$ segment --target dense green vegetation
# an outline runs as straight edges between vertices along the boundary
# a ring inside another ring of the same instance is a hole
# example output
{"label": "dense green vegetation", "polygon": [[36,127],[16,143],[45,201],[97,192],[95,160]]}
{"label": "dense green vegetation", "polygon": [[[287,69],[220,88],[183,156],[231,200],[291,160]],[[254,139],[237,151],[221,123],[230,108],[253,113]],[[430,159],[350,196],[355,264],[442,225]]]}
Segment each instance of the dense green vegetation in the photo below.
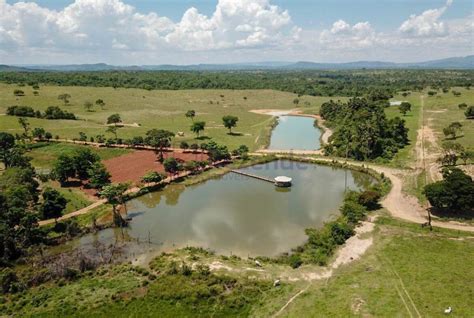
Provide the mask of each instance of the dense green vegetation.
{"label": "dense green vegetation", "polygon": [[87,86],[177,90],[182,89],[273,89],[290,92],[302,95],[323,96],[361,96],[378,88],[390,92],[409,90],[420,90],[427,86],[438,87],[450,87],[457,86],[470,87],[474,81],[474,71],[416,70],[360,70],[356,71],[251,71],[207,72],[161,71],[119,72],[121,71],[104,72],[0,72],[0,82],[33,85],[38,84],[49,84],[65,86]]}
{"label": "dense green vegetation", "polygon": [[433,183],[427,185],[424,190],[426,197],[435,209],[448,211],[452,213],[456,213],[474,216],[474,182],[471,177],[458,168],[445,168],[443,171],[443,180]]}
{"label": "dense green vegetation", "polygon": [[28,106],[11,106],[7,108],[6,114],[11,116],[28,117],[33,117],[47,119],[58,119],[75,120],[77,119],[75,115],[56,106],[50,106],[42,113],[38,110],[35,111],[32,107]]}
{"label": "dense green vegetation", "polygon": [[405,121],[397,117],[387,120],[384,110],[387,103],[387,97],[383,96],[378,97],[370,96],[366,98],[355,98],[350,100],[346,103],[332,101],[325,103],[321,106],[320,114],[335,130],[330,139],[330,143],[324,147],[327,154],[343,157],[349,157],[359,160],[367,160],[380,158],[391,159],[398,150],[408,144],[408,130],[405,126]]}

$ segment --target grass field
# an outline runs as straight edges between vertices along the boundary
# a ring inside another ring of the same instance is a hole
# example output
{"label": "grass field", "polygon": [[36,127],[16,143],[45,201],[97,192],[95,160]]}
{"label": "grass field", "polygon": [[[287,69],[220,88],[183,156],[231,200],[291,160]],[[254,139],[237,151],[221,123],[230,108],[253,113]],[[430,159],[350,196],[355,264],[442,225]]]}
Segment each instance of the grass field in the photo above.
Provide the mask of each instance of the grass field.
{"label": "grass field", "polygon": [[[451,305],[455,317],[472,317],[474,313],[474,286],[468,282],[474,281],[474,273],[469,260],[474,259],[474,240],[466,234],[459,237],[459,233],[436,229],[434,233],[421,229],[418,225],[401,222],[386,218],[381,218],[374,238],[374,244],[360,260],[338,269],[330,279],[317,281],[290,305],[282,316],[294,317],[444,317],[444,309]],[[257,315],[264,315],[264,308],[258,310]]]}
{"label": "grass field", "polygon": [[[19,87],[15,85],[0,84],[0,113],[5,113],[7,107],[14,105],[30,106],[39,110],[44,110],[49,106],[58,106],[77,115],[81,119],[76,121],[56,120],[49,120],[30,118],[31,127],[42,127],[53,134],[68,138],[77,138],[80,131],[85,132],[89,137],[103,134],[113,137],[105,132],[107,128],[104,124],[109,115],[119,112],[124,123],[129,124],[137,123],[141,127],[124,127],[119,129],[118,137],[127,138],[139,135],[144,135],[146,131],[154,128],[170,130],[174,132],[182,131],[186,136],[175,138],[175,146],[184,140],[193,143],[205,142],[207,136],[219,143],[223,143],[233,149],[242,144],[248,145],[253,150],[265,143],[264,129],[272,122],[270,116],[250,113],[250,109],[289,109],[296,108],[292,101],[298,96],[291,93],[269,90],[206,90],[150,91],[138,89],[79,87],[42,86],[39,91],[39,96],[34,96],[31,87]],[[195,135],[190,132],[191,120],[184,116],[185,112],[191,109],[197,112],[196,121],[206,121],[206,127],[203,140],[195,140]],[[304,111],[317,112],[322,103],[330,99],[329,97],[316,97],[304,96],[299,98],[299,107]],[[12,132],[21,132],[17,117],[0,116],[0,125],[2,129]],[[227,114],[238,116],[240,121],[234,130],[239,135],[227,135],[228,130],[222,125],[222,117]],[[87,101],[93,102],[101,97],[106,103],[104,110],[95,105],[92,112],[86,111],[83,105]],[[71,94],[70,105],[64,106],[57,96],[64,93]],[[25,97],[14,97],[13,90],[19,88],[25,91]]]}
{"label": "grass field", "polygon": [[[128,265],[120,265],[102,269],[95,273],[86,272],[82,277],[70,282],[56,282],[15,295],[15,302],[5,300],[0,307],[0,312],[25,316],[50,317],[60,313],[69,317],[81,317],[112,316],[116,317],[149,316],[171,317],[182,316],[240,316],[267,317],[275,313],[295,294],[309,285],[308,289],[298,297],[283,311],[282,316],[295,317],[442,317],[444,309],[451,305],[455,317],[472,317],[474,313],[474,286],[468,283],[474,281],[474,275],[470,260],[474,258],[474,241],[468,233],[437,229],[431,232],[416,225],[394,220],[390,218],[380,217],[373,235],[374,243],[360,259],[337,269],[329,279],[306,281],[284,282],[280,288],[268,288],[268,278],[261,281],[265,276],[275,277],[279,266],[284,271],[298,271],[282,265],[264,266],[261,273],[255,272],[255,278],[248,281],[249,272],[243,275],[233,272],[219,271],[217,275],[237,279],[228,292],[215,297],[220,291],[214,280],[197,275],[167,274],[166,270],[135,269]],[[198,263],[216,259],[218,256],[178,251],[175,258]],[[252,266],[250,261],[235,259],[221,260],[225,266],[242,268]],[[164,265],[163,259],[151,263]]]}
{"label": "grass field", "polygon": [[406,116],[402,116],[397,106],[391,106],[385,109],[386,114],[388,118],[400,117],[405,120],[406,126],[409,130],[408,133],[408,137],[410,141],[410,144],[406,146],[398,152],[392,160],[391,164],[398,167],[406,167],[413,163],[416,157],[415,148],[417,132],[420,126],[420,114],[421,102],[420,98],[421,94],[416,91],[405,97],[399,94],[394,96],[393,100],[410,102],[412,106],[411,111]]}
{"label": "grass field", "polygon": [[130,153],[132,150],[116,148],[99,148],[87,146],[66,143],[48,142],[50,143],[45,142],[36,144],[32,150],[27,153],[28,156],[32,158],[32,164],[37,168],[43,169],[47,169],[51,168],[53,164],[55,159],[61,154],[71,154],[78,149],[87,148],[91,150],[99,156],[101,160],[105,160],[125,154]]}
{"label": "grass field", "polygon": [[425,98],[425,122],[433,129],[434,129],[440,144],[445,140],[443,129],[453,122],[459,122],[464,126],[462,127],[463,133],[455,140],[466,148],[474,151],[474,120],[467,120],[464,115],[464,110],[459,109],[458,106],[461,103],[465,103],[468,105],[474,105],[474,90],[469,90],[462,88],[454,88],[455,91],[461,92],[461,96],[458,97],[453,95],[451,91],[447,93],[438,92],[436,96]]}

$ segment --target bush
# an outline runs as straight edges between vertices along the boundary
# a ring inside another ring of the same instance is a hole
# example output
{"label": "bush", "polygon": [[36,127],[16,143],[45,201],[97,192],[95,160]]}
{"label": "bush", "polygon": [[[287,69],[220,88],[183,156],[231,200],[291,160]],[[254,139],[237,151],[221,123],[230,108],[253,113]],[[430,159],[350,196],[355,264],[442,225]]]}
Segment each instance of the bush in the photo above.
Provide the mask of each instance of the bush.
{"label": "bush", "polygon": [[289,265],[294,269],[298,268],[299,267],[303,264],[303,262],[301,258],[298,254],[292,254],[289,258]]}
{"label": "bush", "polygon": [[346,217],[349,223],[356,224],[364,218],[366,211],[364,207],[360,204],[356,202],[352,201],[348,201],[343,204],[343,205],[340,210],[342,215]]}
{"label": "bush", "polygon": [[380,193],[376,191],[372,190],[366,190],[361,193],[358,200],[360,204],[367,208],[369,210],[375,210],[381,207],[378,203],[378,202],[380,198]]}
{"label": "bush", "polygon": [[465,117],[468,119],[474,119],[474,106],[470,106],[466,109],[465,113]]}
{"label": "bush", "polygon": [[155,182],[155,183],[160,182],[165,178],[165,176],[155,171],[149,171],[151,172],[147,172],[142,178],[142,182],[146,183],[150,183]]}

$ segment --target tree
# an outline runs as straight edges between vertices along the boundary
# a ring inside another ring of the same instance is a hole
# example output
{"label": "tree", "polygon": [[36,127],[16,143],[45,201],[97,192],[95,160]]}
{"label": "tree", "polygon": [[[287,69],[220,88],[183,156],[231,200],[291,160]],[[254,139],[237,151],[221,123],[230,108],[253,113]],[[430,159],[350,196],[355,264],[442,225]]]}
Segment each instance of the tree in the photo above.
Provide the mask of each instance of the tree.
{"label": "tree", "polygon": [[121,118],[119,114],[114,114],[110,115],[107,119],[107,124],[115,124],[115,125],[122,122]]}
{"label": "tree", "polygon": [[26,249],[33,244],[43,242],[43,237],[42,233],[38,228],[36,211],[34,209],[38,199],[38,183],[35,179],[35,174],[33,168],[27,168],[9,167],[0,176],[0,262],[3,266],[10,261],[16,259],[23,254]]}
{"label": "tree", "polygon": [[53,164],[52,173],[53,178],[59,181],[62,185],[67,182],[69,178],[74,178],[76,174],[75,161],[73,157],[65,154],[61,154]]}
{"label": "tree", "polygon": [[31,158],[24,156],[24,149],[19,147],[15,143],[15,139],[13,135],[5,132],[0,132],[0,161],[5,165],[5,169],[13,167],[18,167],[27,168],[31,167],[30,162]]}
{"label": "tree", "polygon": [[92,110],[93,105],[92,102],[88,101],[87,101],[84,103],[84,107],[87,112],[93,111]]}
{"label": "tree", "polygon": [[474,159],[474,152],[472,151],[466,150],[462,150],[459,156],[462,161],[463,159],[464,164],[466,165],[468,161]]}
{"label": "tree", "polygon": [[238,156],[243,158],[247,158],[249,150],[249,148],[245,145],[240,145],[237,149],[233,150],[232,153],[234,156]]}
{"label": "tree", "polygon": [[62,94],[58,95],[58,100],[62,100],[64,104],[64,105],[68,105],[69,103],[69,101],[71,97],[71,95],[67,93]]}
{"label": "tree", "polygon": [[22,135],[23,139],[30,139],[30,137],[31,137],[29,133],[30,131],[30,125],[27,118],[21,117],[18,120],[18,121],[20,125],[23,129],[24,131]]}
{"label": "tree", "polygon": [[462,110],[466,109],[468,105],[465,103],[460,103],[458,106],[458,108]]}
{"label": "tree", "polygon": [[45,139],[49,142],[53,137],[51,133],[49,132],[45,132],[45,136],[44,134]]}
{"label": "tree", "polygon": [[13,135],[9,133],[5,132],[0,132],[0,154],[3,162],[3,157],[5,156],[4,152],[5,153],[15,146],[15,139]]}
{"label": "tree", "polygon": [[193,110],[189,110],[185,113],[185,117],[188,118],[190,118],[194,123],[194,117],[196,116],[196,112]]}
{"label": "tree", "polygon": [[176,135],[174,133],[166,130],[158,129],[151,129],[153,130],[149,130],[146,134],[145,140],[146,144],[147,144],[153,147],[159,152],[160,156],[160,162],[163,157],[163,153],[164,149],[171,146],[171,142],[172,138]]}
{"label": "tree", "polygon": [[452,166],[456,165],[459,154],[464,151],[464,147],[459,143],[450,141],[446,141],[442,143],[442,148],[444,152],[444,156],[441,159],[442,164]]}
{"label": "tree", "polygon": [[42,128],[34,128],[32,132],[32,136],[37,139],[40,140],[42,140],[46,133],[46,131]]}
{"label": "tree", "polygon": [[106,130],[106,132],[112,133],[114,136],[116,140],[117,138],[117,136],[118,126],[109,126]]}
{"label": "tree", "polygon": [[444,128],[443,131],[443,132],[446,137],[451,136],[452,136],[452,139],[456,139],[458,132],[461,132],[462,130],[462,124],[459,122],[452,122],[449,126]]}
{"label": "tree", "polygon": [[87,135],[83,132],[79,132],[79,141],[85,142],[86,140],[87,142]]}
{"label": "tree", "polygon": [[106,199],[108,203],[112,205],[113,220],[115,225],[121,227],[126,224],[126,221],[122,218],[121,214],[117,210],[117,205],[122,204],[124,205],[125,201],[124,196],[130,185],[126,183],[120,183],[118,184],[112,184],[104,186],[104,187],[100,193],[100,196]]}
{"label": "tree", "polygon": [[411,104],[407,102],[402,102],[399,107],[400,113],[404,115],[402,116],[406,116],[406,113],[410,111],[411,111]]}
{"label": "tree", "polygon": [[58,119],[77,120],[76,116],[72,113],[65,111],[64,111],[60,108],[56,106],[49,106],[45,111],[43,117],[47,119]]}
{"label": "tree", "polygon": [[229,134],[232,134],[232,128],[236,126],[239,119],[238,117],[230,115],[227,115],[222,118],[224,126],[228,129],[229,129]]}
{"label": "tree", "polygon": [[207,144],[206,149],[208,151],[209,159],[214,162],[227,159],[230,159],[230,154],[227,147],[223,145],[219,145],[213,141],[212,141]]}
{"label": "tree", "polygon": [[194,152],[198,150],[199,149],[199,145],[195,143],[194,143],[189,146],[192,151]]}
{"label": "tree", "polygon": [[165,169],[165,171],[171,175],[173,175],[179,172],[182,168],[182,167],[175,157],[171,157],[166,159],[165,159],[163,164]]}
{"label": "tree", "polygon": [[198,138],[200,136],[200,132],[204,130],[205,128],[206,123],[203,121],[197,121],[199,122],[194,122],[191,126],[190,130],[196,134]]}
{"label": "tree", "polygon": [[88,172],[89,176],[89,186],[96,189],[100,189],[109,184],[110,184],[110,180],[111,176],[104,165],[100,162],[96,162],[89,168]]}
{"label": "tree", "polygon": [[474,182],[471,177],[458,168],[445,168],[443,171],[443,180],[425,186],[424,193],[432,206],[436,209],[444,211],[446,210],[452,212],[458,213],[462,212],[472,213],[474,208]]}
{"label": "tree", "polygon": [[293,103],[296,107],[299,103],[299,100],[300,99],[296,98],[293,100]]}
{"label": "tree", "polygon": [[80,148],[74,153],[73,158],[73,163],[75,171],[76,177],[81,180],[85,180],[89,178],[89,172],[90,170],[96,162],[100,162],[100,157],[89,148],[83,147],[85,148]]}
{"label": "tree", "polygon": [[145,183],[157,183],[162,181],[165,177],[161,174],[155,171],[149,171],[151,172],[147,172],[142,178],[142,182]]}
{"label": "tree", "polygon": [[15,89],[13,92],[14,96],[23,96],[25,95],[24,91],[19,89]]}
{"label": "tree", "polygon": [[189,149],[189,145],[186,141],[182,141],[180,144],[180,148],[184,150]]}
{"label": "tree", "polygon": [[63,195],[56,190],[48,187],[42,192],[43,202],[39,209],[43,220],[52,218],[56,219],[62,216],[62,212],[66,207],[68,201],[66,199]]}
{"label": "tree", "polygon": [[101,99],[97,99],[95,102],[96,106],[97,104],[102,110],[105,106],[105,102]]}
{"label": "tree", "polygon": [[474,106],[469,106],[466,110],[464,114],[467,119],[474,119]]}

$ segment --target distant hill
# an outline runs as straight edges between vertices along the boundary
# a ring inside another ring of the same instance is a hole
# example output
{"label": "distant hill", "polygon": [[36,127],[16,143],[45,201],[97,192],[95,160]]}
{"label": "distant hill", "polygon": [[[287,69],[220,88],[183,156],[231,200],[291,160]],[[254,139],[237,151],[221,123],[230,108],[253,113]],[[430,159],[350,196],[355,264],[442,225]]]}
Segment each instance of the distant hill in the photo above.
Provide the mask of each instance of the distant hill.
{"label": "distant hill", "polygon": [[474,69],[474,55],[463,57],[455,57],[443,59],[412,63],[400,63],[376,61],[359,61],[343,63],[325,63],[307,62],[303,61],[299,62],[268,62],[246,63],[224,64],[206,64],[184,65],[173,65],[169,64],[159,65],[123,66],[116,66],[103,63],[91,64],[51,65],[36,65],[16,66],[0,65],[0,71],[29,71],[33,70],[40,71],[110,71],[118,70],[125,71],[201,71],[260,70],[340,70],[363,69]]}
{"label": "distant hill", "polygon": [[0,64],[0,72],[13,72],[30,71],[34,71],[34,70],[22,67],[12,66],[8,65],[4,65]]}

